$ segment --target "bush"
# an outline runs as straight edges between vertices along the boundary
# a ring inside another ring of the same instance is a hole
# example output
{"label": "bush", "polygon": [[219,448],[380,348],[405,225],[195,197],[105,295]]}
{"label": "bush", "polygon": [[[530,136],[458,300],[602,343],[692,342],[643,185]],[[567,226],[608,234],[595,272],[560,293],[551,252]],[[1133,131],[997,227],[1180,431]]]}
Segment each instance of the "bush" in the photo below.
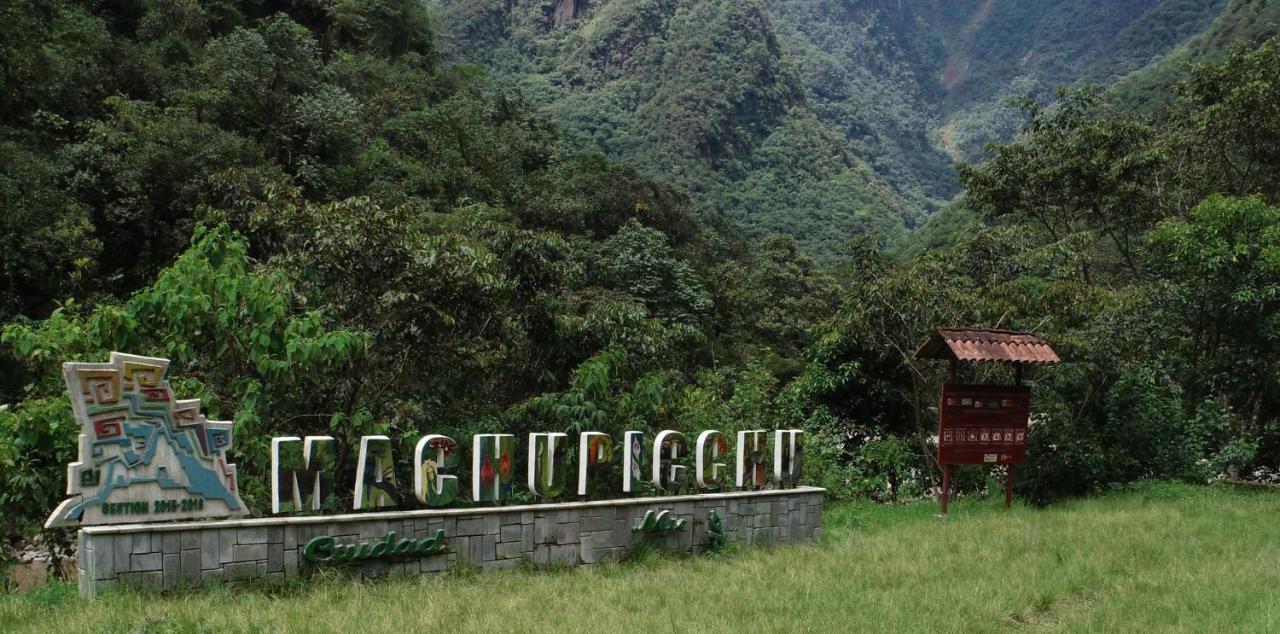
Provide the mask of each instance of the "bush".
{"label": "bush", "polygon": [[1188,417],[1183,412],[1180,387],[1156,369],[1146,366],[1134,366],[1125,371],[1111,388],[1107,398],[1107,417],[1103,431],[1114,479],[1125,482],[1140,479],[1204,480],[1209,474],[1200,461],[1204,458],[1207,432],[1196,425],[1199,417]]}

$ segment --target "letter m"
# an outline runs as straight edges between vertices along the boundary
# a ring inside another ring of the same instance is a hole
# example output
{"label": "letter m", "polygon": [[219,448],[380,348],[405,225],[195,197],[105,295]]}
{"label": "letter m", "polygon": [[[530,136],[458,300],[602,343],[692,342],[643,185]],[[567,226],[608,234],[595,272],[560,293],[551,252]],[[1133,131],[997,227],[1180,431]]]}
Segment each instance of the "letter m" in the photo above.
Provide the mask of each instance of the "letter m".
{"label": "letter m", "polygon": [[303,439],[295,437],[278,437],[272,439],[271,448],[272,472],[271,481],[272,513],[283,513],[307,510],[319,511],[332,509],[335,505],[333,472],[336,461],[336,445],[334,439],[328,436],[308,436]]}

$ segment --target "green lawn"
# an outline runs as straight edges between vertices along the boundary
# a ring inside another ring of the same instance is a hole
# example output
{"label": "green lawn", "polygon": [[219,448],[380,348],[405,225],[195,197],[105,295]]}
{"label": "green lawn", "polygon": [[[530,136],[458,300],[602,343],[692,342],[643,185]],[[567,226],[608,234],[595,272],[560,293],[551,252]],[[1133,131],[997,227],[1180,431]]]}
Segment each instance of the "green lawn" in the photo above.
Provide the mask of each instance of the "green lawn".
{"label": "green lawn", "polygon": [[822,543],[697,558],[648,557],[632,563],[588,569],[424,576],[365,583],[328,578],[282,590],[218,588],[171,597],[119,592],[89,602],[78,599],[72,586],[54,585],[35,591],[0,597],[0,631],[342,631],[361,634],[384,631],[590,632],[753,631],[968,631],[1041,630],[1134,632],[1147,631],[1280,631],[1280,495],[1233,488],[1152,484],[1127,492],[1040,509],[1000,510],[997,502],[961,500],[949,519],[936,518],[934,503],[895,508],[868,504],[831,504]]}

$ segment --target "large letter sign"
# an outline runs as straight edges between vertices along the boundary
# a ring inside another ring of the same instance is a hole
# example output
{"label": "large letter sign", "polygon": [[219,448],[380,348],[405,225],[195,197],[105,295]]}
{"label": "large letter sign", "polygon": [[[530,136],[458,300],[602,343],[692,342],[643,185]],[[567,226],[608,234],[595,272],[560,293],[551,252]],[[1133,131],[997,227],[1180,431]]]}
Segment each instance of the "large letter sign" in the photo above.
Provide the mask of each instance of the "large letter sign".
{"label": "large letter sign", "polygon": [[577,494],[581,496],[588,495],[588,478],[591,471],[597,467],[611,462],[613,454],[613,442],[611,437],[601,432],[581,432],[578,456],[579,462]]}
{"label": "large letter sign", "polygon": [[283,437],[273,438],[271,447],[272,471],[271,480],[272,502],[272,514],[304,510],[320,511],[334,509],[334,491],[333,471],[336,464],[336,441],[330,436],[307,436],[304,440],[294,437]]}
{"label": "large letter sign", "polygon": [[[68,465],[68,496],[47,520],[46,527],[184,520],[246,515],[248,511],[239,496],[236,466],[227,461],[232,442],[232,423],[205,420],[199,400],[176,400],[166,378],[169,360],[112,352],[108,363],[64,363],[63,372],[80,432],[78,460]],[[798,486],[804,464],[803,430],[791,429],[737,431],[732,476],[729,464],[734,437],[717,430],[683,431],[668,429],[658,432],[649,444],[645,431],[624,431],[620,439],[598,431],[578,431],[576,441],[563,431],[528,434],[527,473],[516,476],[517,442],[511,433],[474,434],[470,457],[470,503],[499,505],[513,498],[516,477],[526,477],[531,497],[548,502],[573,491],[579,496],[595,495],[620,486],[622,493],[667,495],[733,489],[752,491]],[[461,445],[447,435],[424,433],[416,442],[412,465],[412,497],[398,486],[392,439],[381,435],[361,437],[355,462],[352,510],[449,506],[465,495]],[[283,436],[269,440],[270,512],[277,514],[333,511],[338,492],[333,482],[339,455],[348,456],[331,436]],[[1008,442],[1021,442],[1004,429]]]}
{"label": "large letter sign", "polygon": [[643,478],[643,459],[644,455],[643,446],[644,433],[639,431],[626,431],[624,435],[623,462],[623,482],[622,489],[624,493],[633,493],[639,491],[639,485]]}
{"label": "large letter sign", "polygon": [[566,471],[564,462],[568,444],[567,434],[561,432],[529,433],[529,443],[527,469],[527,485],[530,493],[543,499],[554,499],[563,493]]}
{"label": "large letter sign", "polygon": [[[459,483],[456,475],[451,475],[445,472],[457,467],[459,460],[457,454],[457,444],[451,437],[435,434],[428,434],[420,439],[415,448],[415,466],[414,487],[415,495],[419,501],[430,507],[438,507],[447,506],[457,498],[459,490]],[[427,452],[433,452],[429,458]]]}
{"label": "large letter sign", "polygon": [[357,510],[398,506],[400,502],[395,473],[393,453],[391,440],[385,436],[362,436],[357,467],[353,509]]}
{"label": "large letter sign", "polygon": [[707,430],[698,435],[695,447],[695,475],[698,486],[702,489],[717,489],[722,485],[721,478],[721,469],[725,469],[727,465],[715,461],[727,452],[727,443],[724,436],[721,432],[713,430]]}
{"label": "large letter sign", "polygon": [[667,491],[677,489],[685,480],[685,475],[687,467],[677,462],[680,458],[686,443],[683,433],[673,430],[664,430],[655,437],[653,449],[652,470],[652,480],[655,487],[660,490]]}
{"label": "large letter sign", "polygon": [[735,483],[737,487],[752,490],[762,489],[767,483],[766,459],[767,451],[767,432],[763,430],[738,431],[737,439],[736,460],[736,474]]}
{"label": "large letter sign", "polygon": [[232,445],[232,423],[208,421],[200,412],[200,400],[176,400],[165,377],[169,360],[112,352],[108,363],[63,363],[63,372],[70,394],[76,422],[80,427],[78,461],[68,465],[68,499],[62,502],[47,520],[46,527],[221,517],[243,515],[248,512],[238,494],[236,466],[228,463],[226,453]]}
{"label": "large letter sign", "polygon": [[514,436],[510,434],[478,434],[473,436],[472,497],[475,502],[500,502],[509,498],[512,492],[514,469]]}
{"label": "large letter sign", "polygon": [[802,429],[775,430],[774,467],[775,480],[780,488],[789,488],[797,485],[803,468],[803,445],[801,441]]}

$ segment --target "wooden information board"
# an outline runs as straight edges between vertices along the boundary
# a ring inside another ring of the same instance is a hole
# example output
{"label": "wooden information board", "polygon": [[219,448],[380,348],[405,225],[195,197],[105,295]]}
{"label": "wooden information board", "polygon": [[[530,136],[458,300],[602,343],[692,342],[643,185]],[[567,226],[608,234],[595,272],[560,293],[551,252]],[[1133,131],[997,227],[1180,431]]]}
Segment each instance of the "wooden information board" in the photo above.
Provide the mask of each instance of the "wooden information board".
{"label": "wooden information board", "polygon": [[1028,424],[1030,391],[1027,387],[996,385],[946,385],[942,387],[938,440],[938,464],[1020,464],[1026,461],[1026,436]]}

